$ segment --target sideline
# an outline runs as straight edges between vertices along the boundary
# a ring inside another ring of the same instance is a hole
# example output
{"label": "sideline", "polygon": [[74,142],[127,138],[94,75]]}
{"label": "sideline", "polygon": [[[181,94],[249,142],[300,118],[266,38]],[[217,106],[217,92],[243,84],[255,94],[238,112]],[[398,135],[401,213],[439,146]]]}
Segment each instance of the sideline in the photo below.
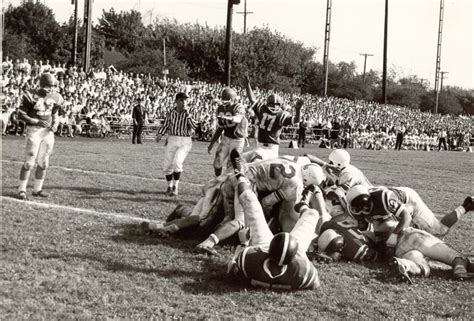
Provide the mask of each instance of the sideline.
{"label": "sideline", "polygon": [[72,212],[92,215],[93,216],[110,218],[121,221],[137,223],[146,222],[158,222],[158,221],[121,214],[110,212],[102,212],[93,210],[62,205],[47,203],[25,200],[20,200],[12,197],[6,196],[0,196],[2,203],[6,201],[14,203],[34,206],[42,208],[51,209],[60,209]]}
{"label": "sideline", "polygon": [[[124,178],[133,178],[146,180],[150,181],[161,182],[168,182],[164,179],[152,178],[133,175],[104,172],[88,170],[84,170],[75,168],[71,168],[53,165],[52,165],[47,168],[52,168],[72,172],[77,172],[87,174],[103,175],[119,177]],[[187,185],[191,186],[200,187],[204,186],[204,184],[198,184],[189,182],[185,182],[180,181],[180,185]],[[19,161],[5,160],[1,160],[1,162],[18,164],[22,164],[24,162]]]}

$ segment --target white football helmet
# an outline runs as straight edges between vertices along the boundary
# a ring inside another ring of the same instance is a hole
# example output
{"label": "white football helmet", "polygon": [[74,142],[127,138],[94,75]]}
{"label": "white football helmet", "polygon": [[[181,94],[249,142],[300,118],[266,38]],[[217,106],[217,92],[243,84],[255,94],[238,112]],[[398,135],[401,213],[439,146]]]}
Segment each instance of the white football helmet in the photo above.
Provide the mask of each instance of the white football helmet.
{"label": "white football helmet", "polygon": [[267,97],[266,104],[268,109],[271,113],[275,114],[279,112],[282,109],[283,101],[280,96],[279,96],[275,94],[271,94]]}
{"label": "white football helmet", "polygon": [[305,187],[311,184],[315,185],[316,186],[320,186],[320,184],[326,180],[326,176],[323,171],[321,167],[319,165],[311,163],[311,164],[304,165],[301,170],[302,172],[303,184]]}
{"label": "white football helmet", "polygon": [[329,155],[329,159],[331,164],[335,165],[339,168],[342,169],[346,167],[350,164],[350,155],[346,150],[342,149],[336,149]]}
{"label": "white football helmet", "polygon": [[371,195],[370,197],[369,189],[364,185],[357,185],[352,187],[347,191],[346,196],[347,204],[350,212],[355,215],[366,214],[366,215],[370,213],[372,206]]}
{"label": "white football helmet", "polygon": [[344,238],[338,233],[334,230],[332,229],[328,229],[324,231],[323,231],[319,237],[317,243],[318,243],[318,247],[321,252],[325,252],[329,253],[338,252],[343,249],[344,243]]}

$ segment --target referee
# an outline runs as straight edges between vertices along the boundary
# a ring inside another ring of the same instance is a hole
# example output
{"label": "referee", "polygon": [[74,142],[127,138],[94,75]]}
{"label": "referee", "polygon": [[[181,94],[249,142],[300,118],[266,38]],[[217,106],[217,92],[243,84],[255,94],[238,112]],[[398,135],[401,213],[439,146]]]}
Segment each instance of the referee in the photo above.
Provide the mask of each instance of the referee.
{"label": "referee", "polygon": [[168,185],[166,195],[171,196],[178,195],[178,186],[182,170],[184,161],[192,147],[192,142],[191,135],[197,126],[197,122],[190,116],[187,108],[187,100],[189,97],[186,93],[180,92],[175,96],[176,107],[168,114],[162,127],[158,130],[157,141],[160,141],[163,135],[167,133],[166,151],[163,168]]}

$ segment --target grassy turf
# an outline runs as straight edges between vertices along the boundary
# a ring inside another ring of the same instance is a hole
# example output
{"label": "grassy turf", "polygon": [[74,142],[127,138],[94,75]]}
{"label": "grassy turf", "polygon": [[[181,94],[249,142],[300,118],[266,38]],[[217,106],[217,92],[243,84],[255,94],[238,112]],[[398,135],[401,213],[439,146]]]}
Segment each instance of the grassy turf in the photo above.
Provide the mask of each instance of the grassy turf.
{"label": "grassy turf", "polygon": [[[328,264],[315,263],[319,271],[322,284],[320,290],[285,293],[251,288],[229,279],[225,274],[226,262],[233,254],[230,244],[219,248],[220,257],[210,257],[192,252],[199,239],[164,239],[142,233],[135,222],[124,219],[89,214],[65,208],[48,208],[12,200],[16,192],[18,175],[24,152],[24,141],[16,136],[2,140],[2,208],[0,274],[0,315],[5,319],[122,318],[126,319],[243,317],[274,318],[408,318],[422,317],[474,319],[474,283],[452,281],[450,267],[436,266],[429,279],[417,279],[412,286],[403,282],[392,269],[377,264],[363,265],[350,263]],[[164,195],[166,184],[162,178],[163,145],[150,142],[140,145],[131,145],[127,140],[73,139],[57,139],[44,189],[51,195],[48,199],[34,201],[150,219],[163,219],[179,202],[191,204],[199,198],[201,184],[212,176],[211,155],[207,155],[207,144],[196,142],[186,162],[179,197],[171,198]],[[451,152],[379,151],[352,150],[353,163],[363,171],[374,184],[409,186],[415,189],[435,213],[443,214],[457,207],[467,194],[474,194],[473,185],[474,162],[472,154]],[[448,234],[446,241],[457,249],[472,255],[474,246],[472,239],[474,217],[469,212]],[[308,147],[300,150],[281,149],[281,154],[301,155],[310,152],[326,159],[330,150]]]}

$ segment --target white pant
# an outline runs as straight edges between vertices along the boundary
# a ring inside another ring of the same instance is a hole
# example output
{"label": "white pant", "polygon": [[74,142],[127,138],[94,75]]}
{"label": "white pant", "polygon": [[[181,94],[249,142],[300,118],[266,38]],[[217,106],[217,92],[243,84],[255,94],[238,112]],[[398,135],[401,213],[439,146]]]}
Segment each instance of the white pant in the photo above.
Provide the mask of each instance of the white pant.
{"label": "white pant", "polygon": [[410,188],[406,187],[398,187],[396,188],[406,193],[407,200],[405,205],[407,210],[412,216],[413,223],[417,225],[421,229],[430,233],[434,235],[442,235],[446,234],[449,229],[448,227],[440,223],[440,222],[433,213],[424,202],[416,191]]}
{"label": "white pant", "polygon": [[169,136],[167,140],[168,141],[167,145],[163,169],[166,175],[170,175],[174,172],[183,172],[183,165],[184,161],[192,147],[192,141],[191,137],[179,136]]}
{"label": "white pant", "polygon": [[35,126],[28,126],[26,133],[26,154],[25,161],[29,166],[30,169],[34,166],[35,162],[43,168],[47,167],[49,163],[49,158],[52,152],[54,145],[54,133],[47,128],[43,128]]}
{"label": "white pant", "polygon": [[237,149],[240,154],[243,150],[245,141],[243,138],[238,139],[234,139],[224,136],[223,136],[221,141],[217,149],[213,165],[217,169],[221,169],[225,164],[228,170],[231,166],[229,161],[229,157],[230,153],[233,149]]}

